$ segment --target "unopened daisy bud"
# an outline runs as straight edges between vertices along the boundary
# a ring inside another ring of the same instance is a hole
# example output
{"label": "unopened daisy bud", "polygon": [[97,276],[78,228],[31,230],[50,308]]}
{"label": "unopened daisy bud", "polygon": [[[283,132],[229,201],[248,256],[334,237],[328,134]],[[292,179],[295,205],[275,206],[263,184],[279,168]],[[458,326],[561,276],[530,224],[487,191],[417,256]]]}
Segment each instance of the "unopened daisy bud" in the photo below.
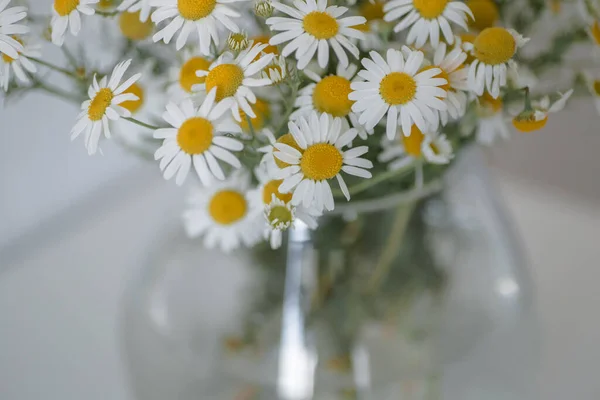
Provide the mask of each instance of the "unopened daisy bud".
{"label": "unopened daisy bud", "polygon": [[264,214],[268,226],[264,235],[269,242],[272,248],[276,249],[280,247],[282,242],[282,233],[291,228],[298,220],[312,230],[317,227],[316,219],[320,214],[317,210],[311,207],[307,208],[302,206],[298,206],[292,205],[291,201],[285,202],[278,196],[272,193],[271,202],[265,205]]}
{"label": "unopened daisy bud", "polygon": [[270,64],[263,70],[261,74],[262,78],[270,79],[274,85],[278,84],[282,82],[287,78],[288,74],[286,61],[284,56],[275,56]]}
{"label": "unopened daisy bud", "polygon": [[227,44],[230,50],[237,52],[245,50],[249,45],[249,40],[247,34],[244,32],[237,33],[231,32],[227,40]]}
{"label": "unopened daisy bud", "polygon": [[272,16],[274,12],[274,8],[269,0],[260,0],[255,3],[254,7],[254,11],[257,16],[265,18],[268,18]]}

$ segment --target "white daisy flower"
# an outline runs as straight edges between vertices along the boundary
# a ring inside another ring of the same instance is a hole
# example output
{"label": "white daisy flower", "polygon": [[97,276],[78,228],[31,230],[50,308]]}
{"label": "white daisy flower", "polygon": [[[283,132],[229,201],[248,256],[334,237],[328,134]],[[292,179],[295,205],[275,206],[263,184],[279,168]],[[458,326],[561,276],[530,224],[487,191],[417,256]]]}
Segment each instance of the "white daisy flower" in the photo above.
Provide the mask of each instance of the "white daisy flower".
{"label": "white daisy flower", "polygon": [[28,85],[31,81],[29,76],[37,72],[36,66],[30,61],[28,57],[41,57],[41,46],[37,44],[24,44],[22,50],[18,51],[18,56],[13,58],[6,54],[0,54],[0,88],[7,92],[11,79],[11,69],[14,73],[14,74],[19,82],[24,85]]}
{"label": "white daisy flower", "polygon": [[365,125],[367,129],[372,129],[387,113],[386,135],[393,140],[400,122],[405,135],[409,134],[414,122],[423,132],[439,118],[435,110],[445,111],[447,107],[443,100],[447,96],[447,92],[443,88],[448,82],[445,78],[434,77],[441,73],[441,68],[431,68],[420,72],[424,57],[422,51],[415,51],[405,48],[403,56],[403,51],[388,49],[387,54],[387,60],[374,51],[370,53],[370,58],[362,59],[362,64],[367,69],[361,70],[358,75],[366,82],[352,82],[351,87],[354,91],[349,95],[349,99],[356,101],[352,107],[353,112],[360,113],[359,122]]}
{"label": "white daisy flower", "polygon": [[263,223],[262,207],[254,202],[247,194],[250,184],[249,174],[245,173],[235,173],[226,180],[207,187],[193,189],[188,200],[188,207],[183,216],[184,224],[187,234],[191,237],[203,237],[204,245],[209,248],[219,248],[223,251],[228,252],[242,246],[250,247],[262,240],[260,227]]}
{"label": "white daisy flower", "polygon": [[252,118],[256,116],[250,105],[256,103],[256,97],[251,88],[266,86],[272,83],[270,79],[253,77],[257,75],[260,76],[261,71],[271,62],[274,54],[260,54],[267,45],[263,44],[257,44],[240,53],[236,58],[230,53],[225,53],[212,63],[208,70],[201,70],[196,72],[197,77],[205,77],[205,82],[193,88],[208,92],[216,87],[216,99],[220,107],[231,108],[232,116],[241,123],[240,109]]}
{"label": "white daisy flower", "polygon": [[21,6],[7,8],[7,7],[11,0],[0,0],[0,56],[5,55],[14,59],[18,58],[20,52],[24,51],[22,43],[15,39],[12,35],[19,35],[28,33],[29,29],[27,26],[16,23],[27,18],[27,7]]}
{"label": "white daisy flower", "polygon": [[250,45],[250,41],[246,32],[242,31],[237,33],[231,32],[230,33],[227,39],[227,45],[230,51],[238,52],[244,50]]}
{"label": "white daisy flower", "polygon": [[60,46],[64,43],[64,37],[68,27],[72,36],[77,36],[81,29],[81,18],[80,13],[90,16],[95,14],[95,10],[90,6],[97,3],[100,0],[54,0],[52,11],[51,29],[52,29],[51,37],[54,44]]}
{"label": "white daisy flower", "polygon": [[468,6],[463,3],[458,1],[440,0],[393,0],[385,4],[384,9],[385,13],[384,20],[389,22],[401,19],[394,27],[394,31],[397,32],[410,28],[407,38],[407,45],[414,45],[418,48],[422,48],[428,40],[435,49],[440,44],[440,30],[448,44],[453,44],[455,36],[450,25],[451,21],[468,31],[467,20],[467,16],[474,17]]}
{"label": "white daisy flower", "polygon": [[200,90],[198,86],[205,82],[205,77],[198,77],[196,74],[197,71],[208,70],[213,61],[203,56],[199,55],[195,52],[186,48],[184,51],[179,53],[183,56],[174,66],[170,68],[168,74],[169,85],[167,91],[170,100],[177,102],[181,101],[192,96],[196,97]]}
{"label": "white daisy flower", "polygon": [[223,27],[232,32],[239,32],[238,25],[231,19],[240,17],[240,13],[225,4],[248,0],[150,0],[150,5],[159,8],[152,13],[151,19],[156,25],[170,18],[173,18],[165,27],[157,32],[153,37],[154,43],[161,40],[165,43],[169,43],[175,34],[179,31],[175,49],[180,50],[187,43],[189,35],[196,31],[199,39],[200,52],[205,55],[211,55],[211,43],[218,47],[219,43],[218,29]]}
{"label": "white daisy flower", "polygon": [[130,117],[131,113],[120,105],[127,101],[134,101],[139,98],[134,94],[125,92],[142,76],[138,73],[131,77],[124,82],[120,83],[123,76],[131,63],[131,59],[118,64],[113,70],[109,80],[107,75],[98,82],[94,74],[93,82],[88,91],[89,100],[83,102],[81,108],[82,110],[78,117],[78,121],[71,131],[71,140],[73,140],[85,131],[85,145],[90,155],[95,154],[97,150],[100,137],[103,132],[107,140],[110,136],[109,121],[114,121],[118,120],[122,117]]}
{"label": "white daisy flower", "polygon": [[339,18],[349,10],[345,7],[333,6],[327,6],[327,0],[309,0],[305,1],[299,0],[294,2],[294,8],[279,2],[272,2],[272,6],[279,11],[289,15],[289,17],[271,17],[265,21],[272,31],[283,31],[270,38],[270,45],[277,45],[290,41],[282,50],[282,55],[286,57],[294,52],[298,63],[298,69],[303,70],[313,58],[316,52],[319,65],[324,69],[329,63],[329,45],[333,50],[339,62],[343,67],[347,67],[349,63],[346,50],[357,59],[359,55],[359,50],[348,38],[364,39],[364,34],[353,27],[365,23],[366,19],[361,16]]}
{"label": "white daisy flower", "polygon": [[238,158],[230,152],[243,150],[243,143],[231,137],[225,136],[226,133],[241,133],[240,126],[223,114],[228,110],[221,105],[225,103],[216,104],[215,100],[217,88],[213,88],[199,108],[194,107],[191,99],[184,100],[179,106],[172,102],[167,104],[163,119],[173,127],[159,129],[154,132],[154,138],[164,139],[163,145],[154,153],[155,160],[160,160],[160,167],[165,179],[169,180],[176,175],[176,184],[181,185],[185,180],[192,165],[203,184],[207,187],[214,181],[213,177],[221,180],[225,180],[225,174],[219,164],[218,159],[236,168],[240,168],[241,164]]}
{"label": "white daisy flower", "polygon": [[335,177],[345,197],[349,200],[350,195],[346,185],[341,175],[342,171],[348,174],[364,178],[371,178],[371,174],[367,169],[372,168],[373,164],[369,160],[359,157],[368,151],[368,146],[360,146],[345,151],[341,150],[350,143],[357,135],[357,129],[350,129],[341,135],[341,119],[331,118],[328,114],[312,112],[309,117],[299,117],[297,121],[290,121],[288,127],[292,136],[299,149],[280,142],[273,145],[277,150],[273,155],[281,161],[290,165],[283,168],[282,174],[285,178],[278,190],[284,194],[294,189],[291,202],[294,206],[302,203],[305,207],[314,206],[319,213],[324,209],[334,210],[334,200],[329,181]]}
{"label": "white daisy flower", "polygon": [[130,13],[135,13],[141,22],[146,22],[152,11],[151,0],[124,0],[117,8],[117,10],[122,12],[127,11]]}
{"label": "white daisy flower", "polygon": [[445,135],[439,135],[432,131],[428,131],[424,134],[416,125],[412,125],[409,137],[402,134],[399,139],[390,140],[385,137],[382,141],[382,146],[383,150],[378,157],[378,160],[383,163],[389,163],[388,168],[391,170],[410,168],[422,159],[433,164],[447,164],[452,157],[452,148]]}
{"label": "white daisy flower", "polygon": [[[309,84],[300,90],[298,96],[295,101],[295,106],[299,108],[291,114],[290,119],[308,115],[313,111],[329,114],[332,118],[343,118],[342,130],[346,130],[352,126],[359,130],[359,136],[366,139],[366,131],[358,121],[358,116],[352,112],[352,106],[355,102],[347,97],[352,91],[351,86],[351,82],[355,76],[358,69],[356,65],[352,64],[345,68],[338,64],[336,74],[330,75],[323,77],[307,68],[303,71],[307,77],[316,82]],[[373,133],[372,129],[369,133]]]}
{"label": "white daisy flower", "polygon": [[264,129],[261,133],[264,138],[269,142],[266,145],[258,148],[257,151],[264,154],[260,162],[260,165],[265,167],[270,177],[274,177],[276,179],[280,179],[286,174],[282,174],[282,170],[290,165],[274,157],[274,154],[277,150],[274,144],[282,143],[292,147],[300,151],[300,148],[295,141],[291,133],[287,133],[276,139],[273,133],[268,129]]}
{"label": "white daisy flower", "polygon": [[480,97],[486,89],[494,99],[500,95],[500,88],[506,85],[508,68],[516,68],[515,62],[512,59],[518,49],[526,44],[529,39],[525,39],[514,30],[497,27],[492,27],[484,30],[476,37],[473,43],[464,43],[463,48],[467,49],[475,57],[470,66],[468,74],[468,83],[470,88]]}
{"label": "white daisy flower", "polygon": [[545,96],[538,102],[532,102],[533,110],[527,110],[514,117],[512,122],[514,127],[521,132],[530,132],[538,130],[544,127],[547,122],[549,113],[554,113],[564,109],[566,103],[572,94],[574,89],[572,89],[563,94],[559,93],[560,97],[557,101],[551,104],[549,96]]}
{"label": "white daisy flower", "polygon": [[271,202],[265,206],[264,215],[267,222],[267,227],[264,232],[264,237],[269,243],[272,249],[276,249],[282,246],[283,232],[293,227],[299,221],[305,224],[311,229],[316,229],[317,225],[316,218],[322,214],[313,208],[306,208],[301,205],[295,206],[289,202],[285,202],[273,195]]}
{"label": "white daisy flower", "polygon": [[[447,91],[447,97],[443,100],[447,107],[446,111],[439,111],[442,125],[446,125],[450,117],[454,120],[458,119],[465,114],[468,100],[467,91],[470,89],[467,81],[468,73],[468,68],[463,66],[466,59],[467,55],[460,47],[456,47],[447,53],[447,47],[445,43],[441,43],[435,51],[432,66],[441,69],[441,73],[435,76],[446,79],[449,82],[441,88]],[[435,124],[433,129],[436,129]]]}
{"label": "white daisy flower", "polygon": [[453,150],[450,142],[444,134],[429,134],[431,135],[426,135],[422,144],[422,152],[426,161],[432,164],[448,164],[453,157]]}
{"label": "white daisy flower", "polygon": [[285,57],[280,55],[275,55],[273,59],[270,64],[265,67],[261,73],[262,78],[271,80],[272,84],[276,85],[282,82],[287,78],[288,74],[287,63]]}

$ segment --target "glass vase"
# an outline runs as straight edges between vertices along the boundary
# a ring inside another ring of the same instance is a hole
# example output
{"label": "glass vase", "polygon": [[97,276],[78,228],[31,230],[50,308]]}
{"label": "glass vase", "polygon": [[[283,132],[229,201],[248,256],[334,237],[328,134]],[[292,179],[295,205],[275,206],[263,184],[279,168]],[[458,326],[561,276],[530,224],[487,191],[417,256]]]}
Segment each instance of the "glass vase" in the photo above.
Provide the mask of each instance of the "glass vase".
{"label": "glass vase", "polygon": [[279,252],[263,247],[227,254],[203,248],[198,241],[188,240],[178,230],[157,252],[153,253],[125,295],[122,322],[123,348],[135,395],[142,400],[189,400],[193,399],[236,400],[332,400],[336,399],[409,400],[440,399],[465,400],[528,399],[532,393],[537,356],[536,325],[529,277],[514,235],[494,193],[480,152],[468,151],[441,184],[434,184],[415,191],[396,193],[376,201],[352,202],[321,218],[318,230],[313,232],[300,225],[290,232]]}

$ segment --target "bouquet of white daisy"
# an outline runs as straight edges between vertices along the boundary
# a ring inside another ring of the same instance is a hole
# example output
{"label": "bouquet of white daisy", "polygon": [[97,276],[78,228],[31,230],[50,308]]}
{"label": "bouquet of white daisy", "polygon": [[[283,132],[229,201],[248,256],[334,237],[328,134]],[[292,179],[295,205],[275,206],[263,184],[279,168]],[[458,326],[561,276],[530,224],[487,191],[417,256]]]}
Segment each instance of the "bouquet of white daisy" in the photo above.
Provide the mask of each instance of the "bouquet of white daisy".
{"label": "bouquet of white daisy", "polygon": [[[424,234],[423,202],[438,195],[447,172],[464,148],[476,143],[489,146],[515,132],[540,131],[573,94],[591,94],[600,105],[600,76],[594,61],[600,47],[600,1],[591,0],[123,0],[54,0],[47,10],[29,11],[24,0],[0,0],[0,85],[7,101],[33,90],[44,91],[82,106],[70,133],[92,155],[100,152],[104,143],[111,140],[154,160],[165,179],[191,186],[187,209],[182,213],[186,232],[209,247],[226,251],[254,246],[264,266],[281,263],[273,251],[286,243],[288,231],[313,230],[314,245],[324,251],[318,261],[318,283],[309,318],[327,321],[339,343],[331,359],[337,369],[351,368],[348,356],[362,322],[375,316],[383,318],[406,303],[406,296],[422,288],[438,290],[445,276],[427,250],[428,237]],[[266,281],[277,290],[256,304],[239,339],[229,340],[230,348],[259,341],[262,324],[250,317],[254,310],[268,316],[283,295],[283,277],[276,272]],[[63,60],[59,64],[45,59],[42,43],[59,47]],[[527,43],[551,21],[553,30],[539,35],[547,43],[528,49]],[[576,59],[577,49],[587,57]]]}

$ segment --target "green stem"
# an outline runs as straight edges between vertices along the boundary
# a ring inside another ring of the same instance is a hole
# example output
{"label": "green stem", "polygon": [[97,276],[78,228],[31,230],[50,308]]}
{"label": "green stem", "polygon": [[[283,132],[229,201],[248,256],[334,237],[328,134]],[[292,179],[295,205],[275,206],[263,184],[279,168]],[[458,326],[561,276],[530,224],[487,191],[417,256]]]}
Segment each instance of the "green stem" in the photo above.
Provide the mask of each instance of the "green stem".
{"label": "green stem", "polygon": [[294,105],[298,90],[299,84],[295,83],[290,85],[292,92],[289,96],[290,101],[286,105],[286,110],[282,120],[276,131],[280,135],[284,134],[283,130],[287,127],[288,120],[294,109]]}
{"label": "green stem", "polygon": [[254,128],[250,117],[246,114],[246,118],[249,128],[251,134],[253,138],[253,140],[256,136]]}
{"label": "green stem", "polygon": [[72,78],[79,79],[79,78],[76,73],[73,72],[66,69],[45,61],[36,58],[30,57],[29,58],[30,60],[44,66],[66,75]]}
{"label": "green stem", "polygon": [[[381,183],[412,170],[414,166],[414,162],[402,168],[395,170],[389,170],[375,176],[370,179],[365,180],[358,184],[348,188],[350,195],[355,195]],[[335,197],[339,197],[343,196],[343,192],[339,189],[332,189],[333,194]]]}
{"label": "green stem", "polygon": [[77,67],[78,69],[78,64],[75,57],[72,54],[68,49],[66,45],[64,45],[60,47],[62,51],[72,67],[76,69]]}
{"label": "green stem", "polygon": [[83,101],[81,98],[70,93],[66,92],[61,89],[48,85],[40,81],[37,81],[37,88],[64,99],[78,104]]}
{"label": "green stem", "polygon": [[155,130],[160,129],[160,127],[156,126],[143,122],[131,117],[124,117],[123,119],[138,125],[144,127],[148,129]]}

